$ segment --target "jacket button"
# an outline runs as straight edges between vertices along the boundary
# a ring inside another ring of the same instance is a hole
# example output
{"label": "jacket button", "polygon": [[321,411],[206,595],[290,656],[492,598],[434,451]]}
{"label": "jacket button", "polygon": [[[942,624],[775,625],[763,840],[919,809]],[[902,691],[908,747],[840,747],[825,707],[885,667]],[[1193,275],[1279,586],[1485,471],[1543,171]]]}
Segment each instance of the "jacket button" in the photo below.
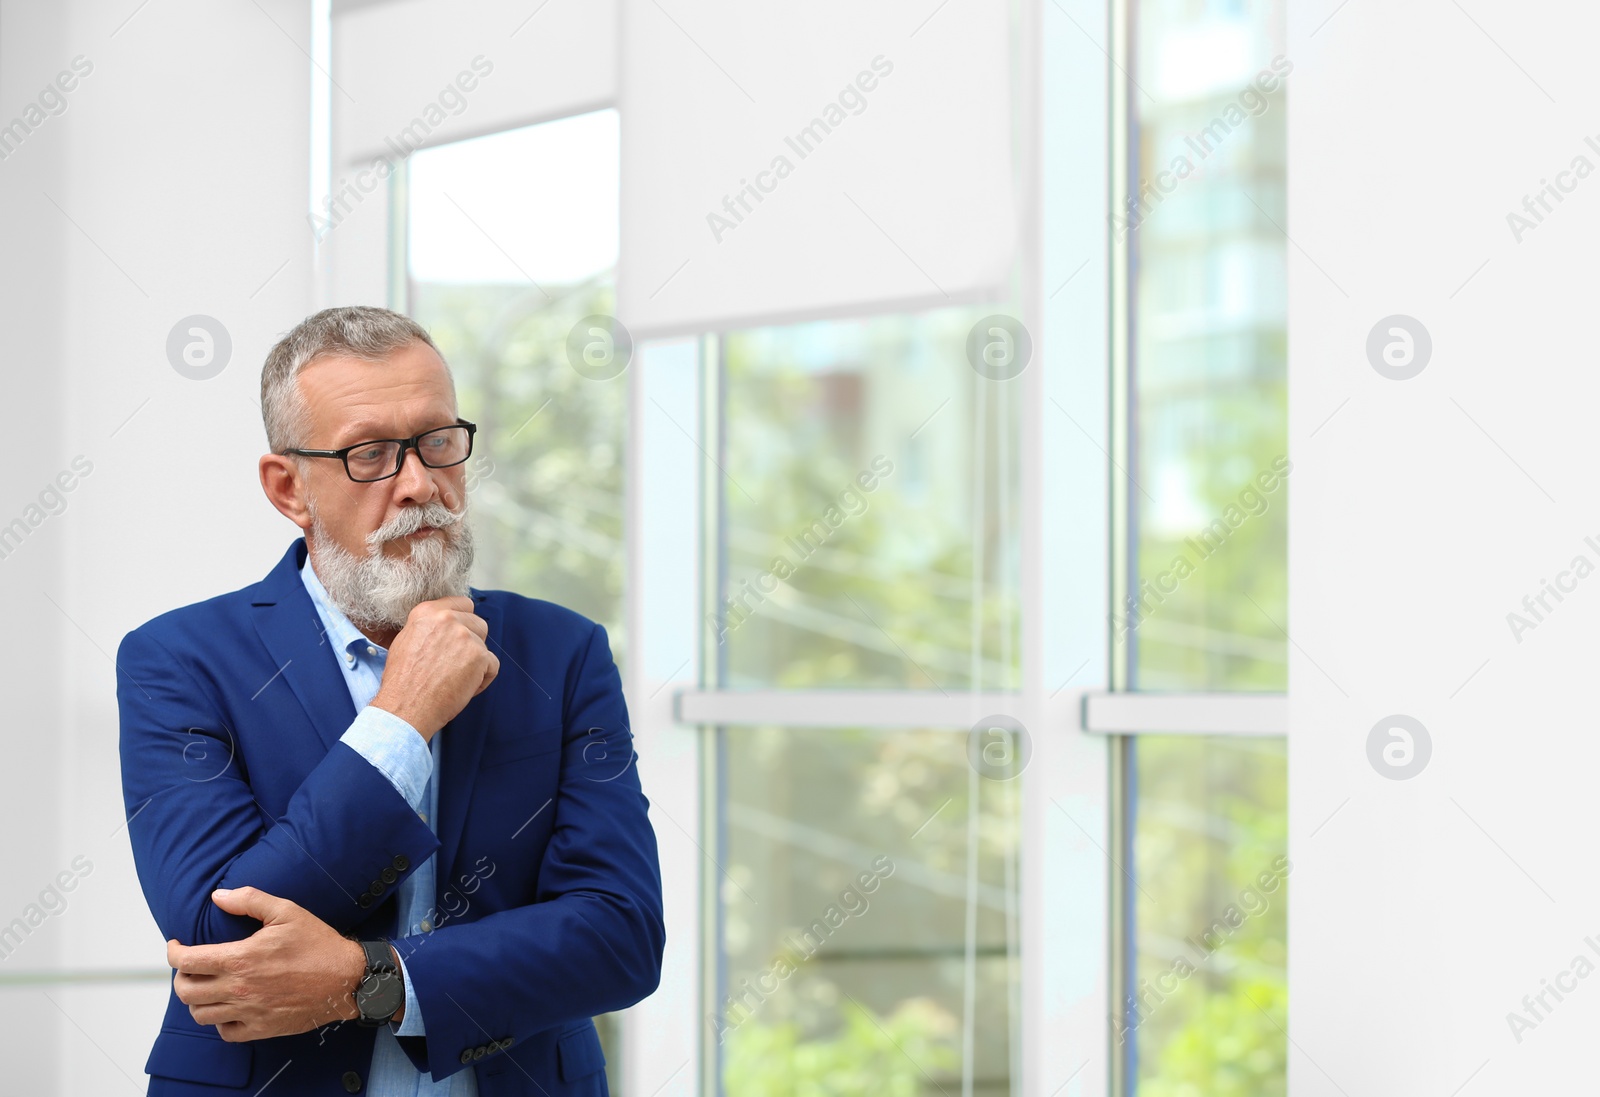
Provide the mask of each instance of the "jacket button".
{"label": "jacket button", "polygon": [[375,897],[382,894],[385,889],[385,885],[380,879],[372,881],[369,886],[369,890]]}
{"label": "jacket button", "polygon": [[480,1046],[474,1049],[473,1054],[473,1059],[481,1059],[488,1053],[485,1046],[480,1045]]}
{"label": "jacket button", "polygon": [[462,1052],[459,1057],[462,1064],[467,1064],[473,1061],[473,1053],[472,1049],[467,1049]]}
{"label": "jacket button", "polygon": [[409,859],[403,854],[397,854],[393,859],[393,867],[400,872],[406,871],[410,865]]}
{"label": "jacket button", "polygon": [[380,873],[380,879],[386,884],[392,884],[398,879],[398,874],[394,868],[390,867],[385,867]]}
{"label": "jacket button", "polygon": [[342,1076],[341,1081],[346,1092],[354,1094],[361,1091],[363,1083],[360,1075],[354,1071],[347,1071]]}
{"label": "jacket button", "polygon": [[370,892],[363,892],[358,899],[358,905],[363,909],[371,907],[374,900]]}

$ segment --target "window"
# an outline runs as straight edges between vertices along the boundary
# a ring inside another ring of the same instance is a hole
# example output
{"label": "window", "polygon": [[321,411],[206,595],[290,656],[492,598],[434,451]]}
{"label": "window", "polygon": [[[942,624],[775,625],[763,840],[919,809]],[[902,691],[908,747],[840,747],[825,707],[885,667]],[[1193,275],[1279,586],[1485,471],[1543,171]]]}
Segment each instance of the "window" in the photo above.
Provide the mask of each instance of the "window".
{"label": "window", "polygon": [[[1113,619],[1113,643],[1123,646],[1124,688],[1153,691],[1283,691],[1286,687],[1286,513],[1291,465],[1286,456],[1285,132],[1287,81],[1282,0],[1140,0],[1132,7],[1129,57],[1129,199],[1116,230],[1130,264],[1128,590]],[[1125,993],[1114,1049],[1123,1056],[1128,1088],[1143,1097],[1284,1093],[1287,1049],[1286,910],[1288,886],[1285,741],[1278,737],[1164,735],[1152,728],[1122,743],[1124,844],[1133,864]]]}
{"label": "window", "polygon": [[967,361],[967,336],[990,309],[964,307],[904,317],[833,321],[733,333],[724,340],[726,377],[723,596],[717,628],[725,658],[724,687],[1016,688],[1018,683],[1015,396],[1006,383],[981,376]]}
{"label": "window", "polygon": [[[713,1026],[720,1092],[743,1096],[808,1091],[835,1093],[1010,1093],[1020,1052],[1019,791],[1010,732],[884,725],[811,727],[786,724],[779,700],[762,724],[714,729],[716,862]],[[981,375],[968,361],[968,337],[993,308],[969,308],[735,332],[722,339],[720,538],[710,546],[718,596],[707,617],[721,687],[728,689],[839,690],[945,694],[1019,687],[1017,386]],[[854,707],[845,692],[835,706],[846,722]]]}
{"label": "window", "polygon": [[958,1092],[968,1071],[975,1093],[1008,1094],[1019,1029],[1016,995],[1019,942],[1016,905],[1019,799],[1016,783],[978,778],[967,763],[968,735],[958,731],[927,729],[846,729],[763,726],[720,729],[718,742],[724,777],[721,931],[726,992],[717,1011],[723,1092],[733,1096],[807,1092],[851,1094]]}
{"label": "window", "polygon": [[[398,187],[396,297],[432,331],[455,369],[464,412],[482,425],[471,477],[481,551],[478,581],[556,599],[606,624],[623,669],[662,858],[671,945],[661,990],[624,1016],[600,1019],[613,1093],[914,1093],[1274,1094],[1285,1089],[1285,748],[1281,736],[1187,733],[1160,720],[1104,738],[1078,730],[1082,696],[1179,692],[1255,698],[1285,689],[1285,361],[1283,0],[1118,0],[1104,18],[1079,5],[1022,11],[1018,31],[1045,30],[1039,118],[1019,91],[1016,133],[1042,135],[1013,165],[1041,202],[1010,280],[1016,300],[870,316],[850,308],[807,322],[647,338],[611,372],[589,368],[586,352],[627,339],[612,323],[619,231],[619,112],[602,110],[416,151]],[[1031,325],[1037,364],[1004,381],[978,367],[999,313]],[[1134,202],[1106,225],[1084,215],[1104,204],[1105,154]],[[1035,714],[1032,768],[1027,733],[1002,730],[1011,705]]]}

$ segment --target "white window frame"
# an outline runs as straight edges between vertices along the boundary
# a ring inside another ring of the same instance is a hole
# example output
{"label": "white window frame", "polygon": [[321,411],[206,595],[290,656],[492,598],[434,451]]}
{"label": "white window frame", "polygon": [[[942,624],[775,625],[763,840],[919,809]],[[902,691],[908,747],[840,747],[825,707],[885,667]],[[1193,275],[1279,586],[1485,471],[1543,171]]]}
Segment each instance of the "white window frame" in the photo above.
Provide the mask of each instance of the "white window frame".
{"label": "white window frame", "polygon": [[[1282,695],[1129,694],[1108,620],[1128,578],[1127,511],[1127,252],[1108,229],[1112,196],[1126,191],[1126,88],[1111,59],[1125,56],[1126,0],[1016,1],[1019,175],[1026,183],[1017,300],[1035,343],[1035,359],[1020,377],[1021,689],[1008,692],[714,690],[706,687],[714,667],[702,623],[716,584],[706,565],[716,529],[717,470],[705,455],[716,452],[719,347],[714,335],[639,343],[628,381],[626,574],[627,674],[624,684],[661,857],[669,944],[661,987],[622,1016],[625,1097],[716,1094],[718,1079],[707,1075],[715,927],[707,922],[718,872],[712,861],[716,804],[707,796],[712,728],[748,725],[969,728],[977,715],[1011,712],[1029,729],[1034,754],[1022,778],[1022,1064],[1015,1091],[1061,1097],[1126,1094],[1129,1081],[1112,1040],[1109,1018],[1121,996],[1127,887],[1119,864],[1129,836],[1122,806],[1127,737],[1138,733],[1284,735],[1288,707]],[[403,254],[389,253],[405,226],[403,177],[379,201],[391,233],[349,233],[323,261],[347,277],[323,275],[322,286],[381,281],[396,292],[405,286]]]}
{"label": "white window frame", "polygon": [[[1081,727],[1086,698],[1105,692],[1108,681],[1110,500],[1108,326],[1110,236],[1106,219],[1080,213],[1108,207],[1107,60],[1085,38],[1105,41],[1109,13],[1103,5],[1070,4],[1065,19],[1025,3],[1018,8],[1020,170],[1033,203],[1025,210],[1019,298],[1026,327],[1035,334],[1036,359],[1014,383],[1021,384],[1020,460],[1022,689],[1014,692],[828,691],[722,691],[698,685],[677,690],[673,716],[708,737],[717,726],[764,725],[969,729],[984,714],[1007,711],[1029,728],[1033,754],[1023,780],[1022,877],[1022,1064],[1014,1091],[1062,1096],[1111,1093],[1109,882],[1119,872],[1109,855],[1112,741]],[[702,1078],[696,1094],[716,1095],[714,1079]],[[716,438],[702,433],[696,443],[715,454]],[[718,947],[713,935],[700,934],[702,950]],[[701,575],[702,602],[715,577]],[[702,987],[702,1018],[712,987]],[[704,363],[710,385],[714,355]]]}

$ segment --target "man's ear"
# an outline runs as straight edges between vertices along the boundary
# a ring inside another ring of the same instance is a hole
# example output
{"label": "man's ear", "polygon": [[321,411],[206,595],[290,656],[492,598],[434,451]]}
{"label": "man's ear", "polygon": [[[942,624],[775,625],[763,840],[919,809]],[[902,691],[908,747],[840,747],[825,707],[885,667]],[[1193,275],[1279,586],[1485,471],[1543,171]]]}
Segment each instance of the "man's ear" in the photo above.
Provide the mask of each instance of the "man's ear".
{"label": "man's ear", "polygon": [[306,504],[305,484],[297,463],[288,456],[268,453],[262,456],[259,462],[259,474],[264,493],[277,510],[304,531],[309,531],[312,523]]}

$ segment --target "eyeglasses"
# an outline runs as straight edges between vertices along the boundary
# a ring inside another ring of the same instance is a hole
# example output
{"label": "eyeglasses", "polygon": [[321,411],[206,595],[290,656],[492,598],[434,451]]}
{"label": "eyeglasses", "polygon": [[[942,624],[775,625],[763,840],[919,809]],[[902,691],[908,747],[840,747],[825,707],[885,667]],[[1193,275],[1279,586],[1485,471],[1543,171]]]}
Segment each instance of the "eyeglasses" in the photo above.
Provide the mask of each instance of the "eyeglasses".
{"label": "eyeglasses", "polygon": [[408,439],[387,439],[366,441],[337,450],[287,449],[284,454],[310,457],[337,458],[342,461],[350,480],[361,483],[380,481],[397,475],[402,467],[406,450],[415,449],[423,465],[429,468],[446,468],[461,464],[471,456],[476,424],[459,419],[456,424],[427,431]]}

